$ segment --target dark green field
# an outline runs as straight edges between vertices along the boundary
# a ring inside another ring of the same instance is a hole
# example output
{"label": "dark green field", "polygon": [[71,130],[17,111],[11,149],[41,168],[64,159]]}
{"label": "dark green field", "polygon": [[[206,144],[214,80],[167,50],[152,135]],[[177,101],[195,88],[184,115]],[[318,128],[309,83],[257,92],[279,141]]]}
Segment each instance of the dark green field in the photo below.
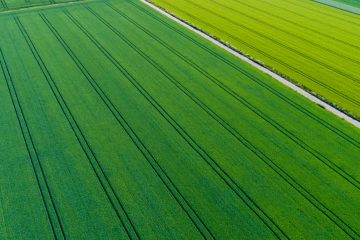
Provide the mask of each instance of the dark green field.
{"label": "dark green field", "polygon": [[330,7],[336,8],[338,10],[342,10],[348,12],[347,14],[351,15],[352,14],[356,14],[360,15],[360,1],[356,0],[314,0],[315,2],[320,3],[326,5]]}
{"label": "dark green field", "polygon": [[346,4],[352,6],[359,8],[360,8],[360,1],[356,0],[335,0],[338,2]]}
{"label": "dark green field", "polygon": [[70,3],[80,1],[84,1],[82,0],[0,0],[0,12],[2,12],[10,10],[17,10],[35,7],[39,7],[41,6],[48,7],[48,6],[60,4],[65,3]]}
{"label": "dark green field", "polygon": [[0,134],[0,239],[360,239],[360,130],[306,99],[290,89],[223,50],[137,1],[112,0],[78,3],[43,9],[31,9],[0,14]]}

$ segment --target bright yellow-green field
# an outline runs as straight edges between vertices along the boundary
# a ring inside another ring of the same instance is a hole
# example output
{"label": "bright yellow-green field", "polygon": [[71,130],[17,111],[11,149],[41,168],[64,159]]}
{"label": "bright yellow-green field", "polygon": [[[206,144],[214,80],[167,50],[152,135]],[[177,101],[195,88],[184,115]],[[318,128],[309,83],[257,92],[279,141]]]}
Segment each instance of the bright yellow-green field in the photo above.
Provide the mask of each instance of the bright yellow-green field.
{"label": "bright yellow-green field", "polygon": [[247,63],[137,0],[98,0],[12,11],[0,15],[0,240],[73,240],[139,240],[178,239],[182,240],[277,239],[330,239],[343,240],[360,238],[360,129],[339,118]]}
{"label": "bright yellow-green field", "polygon": [[288,0],[230,0],[226,1],[216,0],[152,0],[152,2],[220,39],[283,75],[307,89],[314,94],[320,95],[329,102],[356,117],[360,116],[360,16],[314,2],[310,1]]}

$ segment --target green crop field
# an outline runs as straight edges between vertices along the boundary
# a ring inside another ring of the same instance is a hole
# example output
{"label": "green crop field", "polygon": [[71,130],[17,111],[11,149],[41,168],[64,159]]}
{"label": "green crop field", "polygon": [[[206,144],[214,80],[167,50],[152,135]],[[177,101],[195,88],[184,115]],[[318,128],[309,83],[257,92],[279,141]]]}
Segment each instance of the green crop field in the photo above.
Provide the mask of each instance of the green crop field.
{"label": "green crop field", "polygon": [[0,12],[5,11],[19,9],[42,6],[50,5],[55,4],[60,4],[62,3],[75,2],[80,0],[0,0]]}
{"label": "green crop field", "polygon": [[360,130],[341,119],[229,53],[138,1],[111,0],[86,2],[1,13],[0,21],[0,239],[266,239],[360,239]]}
{"label": "green crop field", "polygon": [[356,0],[335,0],[338,2],[346,4],[351,6],[358,7],[359,9],[360,5],[360,1]]}
{"label": "green crop field", "polygon": [[226,1],[216,0],[152,0],[150,1],[229,44],[270,68],[285,76],[290,80],[302,85],[309,91],[322,97],[335,106],[358,118],[360,118],[360,16],[310,1],[288,0],[230,0]]}
{"label": "green crop field", "polygon": [[360,1],[344,0],[313,0],[318,3],[319,3],[332,7],[349,12],[355,14],[359,14],[360,16]]}

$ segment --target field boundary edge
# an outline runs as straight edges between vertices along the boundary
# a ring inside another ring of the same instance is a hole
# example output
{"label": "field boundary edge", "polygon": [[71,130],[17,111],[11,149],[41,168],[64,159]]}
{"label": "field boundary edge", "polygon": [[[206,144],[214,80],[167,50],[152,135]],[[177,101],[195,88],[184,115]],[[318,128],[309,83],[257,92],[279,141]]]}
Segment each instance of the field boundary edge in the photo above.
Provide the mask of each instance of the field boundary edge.
{"label": "field boundary edge", "polygon": [[262,72],[270,76],[281,83],[290,88],[311,101],[319,105],[323,108],[332,113],[356,127],[360,129],[360,122],[338,109],[321,99],[314,95],[307,91],[311,91],[307,89],[306,90],[297,85],[281,76],[277,73],[255,61],[248,56],[231,47],[227,44],[215,38],[209,34],[192,25],[186,21],[180,18],[160,7],[152,3],[147,0],[139,0],[144,4],[150,7],[165,16],[178,23],[209,41],[215,44],[233,55],[237,57],[256,68]]}
{"label": "field boundary edge", "polygon": [[320,4],[333,8],[338,9],[338,10],[347,12],[351,14],[360,15],[360,8],[358,7],[353,6],[349,4],[338,2],[331,0],[312,0],[316,3]]}
{"label": "field boundary edge", "polygon": [[[36,10],[40,10],[52,8],[63,7],[69,5],[78,5],[85,3],[90,3],[97,2],[100,0],[69,0],[64,2],[46,3],[41,3],[28,6],[24,6],[11,8],[7,8],[2,10],[0,10],[0,16],[5,15],[13,14],[17,14],[23,12],[31,11]],[[0,4],[2,1],[4,0],[0,0]]]}

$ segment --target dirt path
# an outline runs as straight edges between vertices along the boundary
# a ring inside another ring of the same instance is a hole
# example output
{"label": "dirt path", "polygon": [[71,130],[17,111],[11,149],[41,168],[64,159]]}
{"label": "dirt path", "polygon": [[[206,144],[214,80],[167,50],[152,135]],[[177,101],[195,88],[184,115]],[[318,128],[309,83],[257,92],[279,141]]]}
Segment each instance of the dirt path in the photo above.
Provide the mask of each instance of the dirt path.
{"label": "dirt path", "polygon": [[355,126],[360,128],[360,122],[354,119],[342,112],[320,99],[301,88],[290,82],[284,78],[270,70],[262,66],[251,59],[234,50],[217,40],[201,31],[186,23],[179,18],[172,15],[160,8],[150,3],[145,0],[139,0],[143,3],[147,5],[178,23],[191,30],[199,35],[215,44],[253,66],[282,83],[310,100],[315,103],[323,107],[327,110]]}

